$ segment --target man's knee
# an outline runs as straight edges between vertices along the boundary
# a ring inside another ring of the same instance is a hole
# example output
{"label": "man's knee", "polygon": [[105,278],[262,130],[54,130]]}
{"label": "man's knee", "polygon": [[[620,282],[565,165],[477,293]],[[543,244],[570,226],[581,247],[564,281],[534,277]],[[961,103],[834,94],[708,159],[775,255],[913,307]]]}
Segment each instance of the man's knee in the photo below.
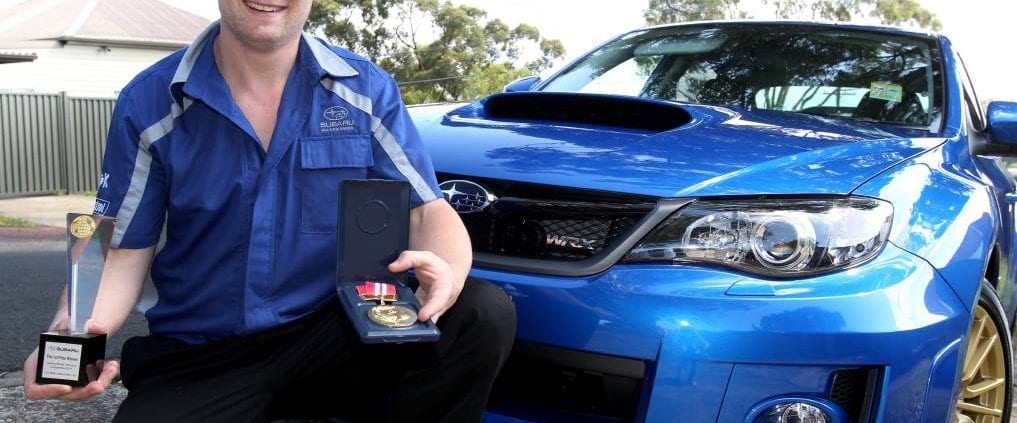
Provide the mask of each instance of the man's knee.
{"label": "man's knee", "polygon": [[516,311],[511,299],[500,287],[485,281],[474,279],[468,279],[457,303],[458,313],[465,315],[468,327],[461,328],[470,338],[474,338],[482,347],[499,350],[499,358],[503,361],[511,348],[516,332]]}

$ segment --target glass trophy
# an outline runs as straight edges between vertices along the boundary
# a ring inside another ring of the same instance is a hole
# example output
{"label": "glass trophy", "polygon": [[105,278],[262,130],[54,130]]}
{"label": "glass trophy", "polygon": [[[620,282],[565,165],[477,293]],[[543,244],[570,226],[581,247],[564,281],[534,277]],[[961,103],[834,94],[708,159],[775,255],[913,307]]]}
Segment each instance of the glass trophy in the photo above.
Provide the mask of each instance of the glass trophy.
{"label": "glass trophy", "polygon": [[60,384],[74,386],[86,386],[89,382],[87,367],[104,358],[107,335],[103,334],[92,334],[87,332],[86,324],[91,315],[99,289],[106,256],[116,220],[108,217],[73,213],[67,213],[67,257],[69,326],[65,329],[41,333],[40,338],[36,378],[36,382],[42,384]]}

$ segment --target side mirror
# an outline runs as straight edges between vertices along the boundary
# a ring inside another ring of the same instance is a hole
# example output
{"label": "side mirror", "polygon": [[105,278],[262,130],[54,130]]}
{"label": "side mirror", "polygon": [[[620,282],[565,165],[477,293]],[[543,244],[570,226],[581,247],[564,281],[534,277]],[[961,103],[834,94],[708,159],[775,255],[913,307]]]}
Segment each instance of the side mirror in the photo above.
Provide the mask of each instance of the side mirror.
{"label": "side mirror", "polygon": [[987,125],[986,130],[990,142],[997,144],[1001,144],[1011,146],[1017,146],[1017,102],[994,101],[989,103],[987,110]]}
{"label": "side mirror", "polygon": [[519,78],[507,84],[504,88],[504,92],[510,93],[513,92],[520,92],[529,91],[540,82],[541,78],[538,76],[529,76],[527,77]]}

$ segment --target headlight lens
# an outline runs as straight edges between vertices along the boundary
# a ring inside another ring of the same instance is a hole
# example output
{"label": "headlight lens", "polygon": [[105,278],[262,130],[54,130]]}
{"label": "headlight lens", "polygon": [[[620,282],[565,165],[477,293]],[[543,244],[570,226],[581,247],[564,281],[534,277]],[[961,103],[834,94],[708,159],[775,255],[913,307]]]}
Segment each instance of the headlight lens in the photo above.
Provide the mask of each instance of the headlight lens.
{"label": "headlight lens", "polygon": [[756,226],[751,238],[752,252],[761,264],[766,267],[777,270],[799,270],[808,264],[808,260],[812,257],[816,248],[816,237],[814,229],[808,219],[797,215],[790,214],[786,215],[778,215],[763,221]]}
{"label": "headlight lens", "polygon": [[680,210],[663,222],[630,251],[624,262],[674,262],[718,264],[757,274],[780,277],[816,273],[859,264],[875,256],[886,242],[892,217],[892,207],[886,202],[869,198],[852,197],[832,199],[700,201]]}

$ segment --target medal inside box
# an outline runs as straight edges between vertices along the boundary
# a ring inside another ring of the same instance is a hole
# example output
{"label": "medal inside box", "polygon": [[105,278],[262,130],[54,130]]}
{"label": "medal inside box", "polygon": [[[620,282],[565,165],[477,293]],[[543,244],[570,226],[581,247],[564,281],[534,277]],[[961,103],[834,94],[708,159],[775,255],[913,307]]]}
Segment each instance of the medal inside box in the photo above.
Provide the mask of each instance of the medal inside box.
{"label": "medal inside box", "polygon": [[[416,317],[420,307],[412,289],[405,284],[406,274],[392,275],[387,266],[408,248],[409,220],[409,184],[404,181],[370,180],[346,180],[341,183],[339,199],[337,269],[337,290],[343,308],[363,343],[435,342],[441,334],[432,321],[420,322]],[[372,293],[385,296],[384,304],[356,288],[366,283],[391,286],[391,291]],[[408,317],[412,313],[412,322]]]}
{"label": "medal inside box", "polygon": [[[417,318],[419,307],[412,290],[398,281],[389,282],[396,292],[394,301],[385,301],[384,306],[377,300],[363,299],[356,287],[367,281],[340,283],[339,294],[348,317],[360,336],[361,342],[372,343],[437,342],[440,333],[432,321],[420,322]],[[412,313],[412,321],[405,324],[407,317],[400,309]],[[382,322],[377,318],[380,313]],[[386,320],[386,316],[391,316],[391,319]],[[379,308],[384,311],[379,313]]]}

